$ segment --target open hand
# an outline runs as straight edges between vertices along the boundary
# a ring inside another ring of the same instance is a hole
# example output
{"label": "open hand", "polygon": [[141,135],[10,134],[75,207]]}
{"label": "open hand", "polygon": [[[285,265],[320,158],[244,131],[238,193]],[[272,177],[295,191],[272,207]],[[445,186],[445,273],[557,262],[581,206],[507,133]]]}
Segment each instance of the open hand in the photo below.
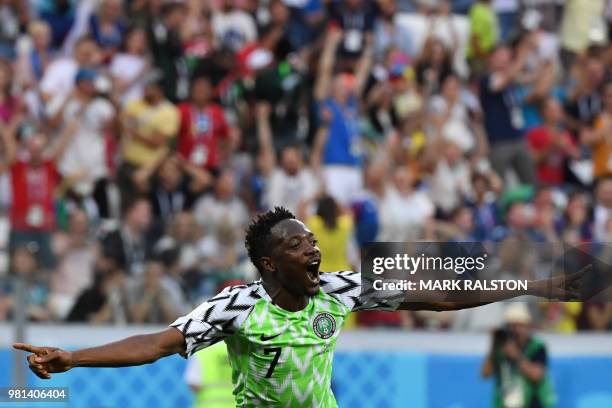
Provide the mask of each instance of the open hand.
{"label": "open hand", "polygon": [[592,265],[590,264],[581,269],[580,271],[566,275],[557,276],[549,279],[536,281],[536,295],[550,299],[560,300],[564,301],[571,300],[578,300],[583,298],[581,289],[583,279],[586,273],[592,269]]}
{"label": "open hand", "polygon": [[67,371],[72,368],[72,353],[55,347],[39,347],[22,343],[14,343],[13,348],[33,353],[27,356],[29,367],[39,378],[46,379],[51,379],[51,373],[58,373]]}

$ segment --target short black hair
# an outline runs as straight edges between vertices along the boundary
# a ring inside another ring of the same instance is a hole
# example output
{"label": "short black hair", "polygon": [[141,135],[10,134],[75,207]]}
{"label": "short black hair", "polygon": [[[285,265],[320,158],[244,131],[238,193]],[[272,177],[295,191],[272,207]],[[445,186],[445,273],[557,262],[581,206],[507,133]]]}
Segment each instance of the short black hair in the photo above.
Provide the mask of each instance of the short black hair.
{"label": "short black hair", "polygon": [[290,211],[283,207],[273,207],[275,208],[257,216],[248,227],[246,231],[245,244],[249,256],[252,262],[261,273],[259,261],[267,252],[272,228],[281,221],[289,219],[296,219],[295,215]]}

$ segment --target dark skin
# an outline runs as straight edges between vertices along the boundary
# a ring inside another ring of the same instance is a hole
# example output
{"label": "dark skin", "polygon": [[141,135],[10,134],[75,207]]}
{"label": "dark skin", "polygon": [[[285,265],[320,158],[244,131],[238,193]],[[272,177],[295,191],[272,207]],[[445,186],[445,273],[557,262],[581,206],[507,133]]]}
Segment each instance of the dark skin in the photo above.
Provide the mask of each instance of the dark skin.
{"label": "dark skin", "polygon": [[[271,231],[269,256],[262,257],[258,263],[265,289],[272,299],[275,305],[288,311],[299,311],[307,306],[310,298],[319,292],[319,267],[321,254],[313,234],[302,222],[294,219],[288,219],[278,223]],[[166,356],[185,352],[185,341],[182,333],[173,327],[157,333],[130,337],[123,340],[98,347],[69,351],[53,347],[41,347],[15,342],[14,348],[32,353],[27,358],[31,370],[40,378],[49,379],[53,373],[64,372],[77,367],[116,367],[133,366],[151,363]],[[400,305],[401,310],[431,310],[435,311],[454,310],[477,306],[518,296],[516,292],[498,291],[482,297],[479,303],[469,302],[457,294],[457,301],[437,302],[405,302]],[[526,294],[564,299],[576,295],[570,288],[580,280],[585,271],[585,269],[575,274],[557,277],[543,281],[532,281]],[[432,299],[440,295],[433,294]]]}

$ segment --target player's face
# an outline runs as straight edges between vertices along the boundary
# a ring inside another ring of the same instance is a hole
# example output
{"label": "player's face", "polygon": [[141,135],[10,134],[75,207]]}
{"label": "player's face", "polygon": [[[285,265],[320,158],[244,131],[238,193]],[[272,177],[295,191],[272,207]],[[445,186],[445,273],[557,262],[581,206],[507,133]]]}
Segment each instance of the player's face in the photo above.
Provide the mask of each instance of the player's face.
{"label": "player's face", "polygon": [[274,247],[270,261],[279,284],[288,291],[296,295],[314,296],[318,293],[320,284],[319,269],[321,258],[321,254],[314,236],[301,221],[290,219],[278,223],[272,230]]}

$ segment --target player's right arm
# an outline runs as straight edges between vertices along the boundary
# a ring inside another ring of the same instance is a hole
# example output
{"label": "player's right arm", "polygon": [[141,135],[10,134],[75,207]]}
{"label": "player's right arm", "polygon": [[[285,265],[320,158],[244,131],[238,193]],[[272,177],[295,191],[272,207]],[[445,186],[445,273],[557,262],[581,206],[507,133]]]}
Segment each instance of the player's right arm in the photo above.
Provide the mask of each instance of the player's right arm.
{"label": "player's right arm", "polygon": [[185,338],[179,330],[172,327],[160,332],[146,335],[133,336],[123,340],[96,347],[72,351],[51,347],[42,347],[19,343],[12,344],[14,348],[32,353],[27,358],[31,370],[40,378],[49,379],[52,373],[61,373],[77,367],[118,367],[133,366],[151,363],[161,358],[174,354],[185,352]]}

